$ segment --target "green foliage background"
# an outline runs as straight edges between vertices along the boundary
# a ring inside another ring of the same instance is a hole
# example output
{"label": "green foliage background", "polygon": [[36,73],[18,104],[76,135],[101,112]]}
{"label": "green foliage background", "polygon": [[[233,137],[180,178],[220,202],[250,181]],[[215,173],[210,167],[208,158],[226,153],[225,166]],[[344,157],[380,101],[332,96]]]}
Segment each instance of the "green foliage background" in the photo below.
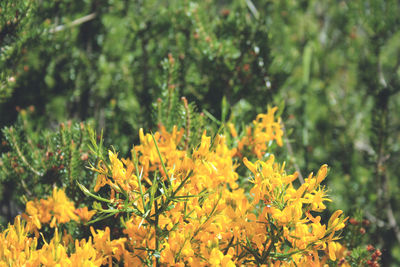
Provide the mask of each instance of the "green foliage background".
{"label": "green foliage background", "polygon": [[[86,137],[81,137],[82,147],[71,147],[71,140],[79,143],[79,132],[85,136],[85,127],[67,125],[66,120],[85,121],[99,131],[103,128],[106,146],[112,145],[124,155],[138,139],[139,127],[156,129],[157,123],[172,124],[185,114],[183,108],[170,111],[171,101],[180,102],[179,97],[184,95],[190,102],[190,110],[203,113],[193,119],[193,132],[210,122],[216,131],[219,122],[230,120],[238,125],[246,124],[270,105],[279,105],[287,133],[287,145],[277,153],[293,167],[297,166],[304,177],[324,163],[331,167],[328,181],[333,201],[330,208],[344,210],[349,216],[369,219],[371,223],[362,242],[371,243],[384,250],[383,265],[400,265],[399,194],[398,166],[400,147],[400,95],[400,7],[397,0],[295,1],[244,0],[222,1],[91,0],[79,1],[67,0],[47,1],[5,0],[0,2],[0,126],[4,128],[0,177],[2,184],[2,221],[10,220],[23,202],[20,198],[27,191],[12,182],[21,178],[36,195],[44,194],[53,181],[42,182],[43,186],[30,187],[48,176],[59,175],[66,185],[72,174],[66,170],[77,170],[73,175],[93,179],[93,175],[85,169]],[[59,150],[67,156],[42,164],[48,152],[55,153]],[[19,156],[14,144],[21,144],[20,150],[28,165]],[[18,112],[18,107],[29,111]],[[62,121],[68,126],[58,126]],[[23,172],[14,165],[22,166]]]}

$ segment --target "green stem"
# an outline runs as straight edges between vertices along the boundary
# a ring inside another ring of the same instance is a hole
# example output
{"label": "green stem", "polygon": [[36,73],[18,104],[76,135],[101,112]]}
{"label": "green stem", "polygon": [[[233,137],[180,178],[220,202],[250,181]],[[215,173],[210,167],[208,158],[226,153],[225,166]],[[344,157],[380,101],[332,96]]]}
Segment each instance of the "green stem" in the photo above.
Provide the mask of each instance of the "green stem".
{"label": "green stem", "polygon": [[38,176],[43,176],[43,174],[37,170],[30,164],[29,163],[24,156],[21,151],[18,145],[13,133],[12,132],[13,129],[11,127],[10,132],[11,139],[18,155],[22,161],[32,172]]}

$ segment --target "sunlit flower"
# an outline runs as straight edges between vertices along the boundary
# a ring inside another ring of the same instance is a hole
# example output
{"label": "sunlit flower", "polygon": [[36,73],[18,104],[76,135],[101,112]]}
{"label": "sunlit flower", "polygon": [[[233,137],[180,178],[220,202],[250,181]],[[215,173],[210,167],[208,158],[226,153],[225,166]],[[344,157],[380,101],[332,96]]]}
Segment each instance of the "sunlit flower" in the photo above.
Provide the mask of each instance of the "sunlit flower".
{"label": "sunlit flower", "polygon": [[61,223],[66,223],[72,220],[78,221],[78,217],[75,213],[74,203],[68,199],[64,191],[55,187],[53,190],[52,196],[46,199],[43,199],[32,201],[27,202],[26,207],[26,211],[23,216],[33,225],[40,230],[42,224],[50,224],[50,227],[56,227],[56,224]]}
{"label": "sunlit flower", "polygon": [[85,223],[89,221],[90,221],[91,218],[96,214],[96,210],[92,210],[90,211],[89,212],[88,207],[82,207],[84,208],[79,208],[75,210],[75,214],[79,217],[81,221]]}
{"label": "sunlit flower", "polygon": [[[320,266],[330,260],[334,261],[344,256],[346,249],[338,243],[340,230],[345,227],[345,218],[340,210],[333,213],[326,225],[322,222],[320,213],[326,210],[326,190],[321,184],[328,172],[328,165],[323,165],[315,176],[311,173],[299,187],[294,182],[299,175],[286,173],[284,164],[277,163],[274,156],[266,154],[271,142],[282,145],[283,132],[279,118],[275,118],[276,108],[272,108],[265,114],[259,114],[253,124],[245,129],[245,134],[239,135],[233,124],[227,123],[236,147],[230,147],[225,136],[218,134],[212,137],[204,130],[200,143],[189,151],[186,145],[180,143],[186,131],[174,127],[170,133],[163,127],[152,135],[139,130],[140,145],[132,147],[132,158],[119,158],[118,153],[110,150],[108,154],[108,162],[99,162],[96,167],[89,168],[98,174],[94,190],[99,196],[93,196],[104,204],[94,203],[94,210],[89,211],[88,207],[74,208],[74,203],[66,197],[65,190],[54,188],[52,195],[45,199],[27,201],[25,215],[26,223],[19,217],[0,234],[0,266],[4,263],[8,266],[94,266],[120,264],[131,266],[154,265],[156,261],[163,266],[241,266],[250,265],[273,266]],[[88,222],[97,211],[99,217],[110,214],[116,223],[101,229],[90,228],[91,236],[86,239],[72,241],[75,233],[58,233],[59,229],[68,229],[75,224]],[[236,170],[243,163],[251,177],[240,178]],[[38,238],[44,245],[37,249]],[[54,230],[53,235],[41,231]],[[50,228],[42,226],[49,223]]]}

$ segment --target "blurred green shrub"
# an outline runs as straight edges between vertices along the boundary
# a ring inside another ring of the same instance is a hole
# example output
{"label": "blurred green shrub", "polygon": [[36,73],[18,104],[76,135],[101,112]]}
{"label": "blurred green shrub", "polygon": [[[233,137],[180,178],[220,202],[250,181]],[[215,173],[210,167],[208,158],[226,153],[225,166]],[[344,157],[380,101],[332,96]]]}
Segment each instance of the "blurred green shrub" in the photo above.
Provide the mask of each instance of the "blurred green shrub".
{"label": "blurred green shrub", "polygon": [[[202,125],[201,118],[216,122],[215,129],[223,122],[230,120],[237,125],[249,121],[258,113],[265,111],[267,104],[285,103],[286,110],[282,113],[290,145],[278,151],[278,156],[289,161],[304,174],[326,162],[333,168],[329,178],[332,197],[336,207],[351,213],[362,212],[360,216],[372,222],[362,243],[371,243],[383,249],[383,264],[399,265],[400,233],[397,225],[400,220],[397,171],[400,145],[399,89],[400,75],[399,44],[399,1],[366,0],[344,1],[270,1],[266,0],[224,1],[157,1],[87,0],[83,2],[73,1],[1,1],[0,35],[3,41],[0,45],[0,92],[3,102],[0,106],[0,126],[9,126],[17,120],[16,106],[23,108],[34,105],[37,113],[27,121],[39,129],[54,128],[59,122],[70,119],[90,121],[97,130],[104,129],[107,143],[114,144],[119,152],[127,154],[139,127],[153,127],[160,122],[160,109],[166,125],[173,117],[187,115],[183,106],[171,111],[174,115],[168,120],[169,100],[181,103],[180,96],[185,96],[189,103],[193,101],[204,116],[194,116],[192,126]],[[188,109],[194,115],[194,105]],[[6,154],[10,148],[1,148]]]}
{"label": "blurred green shrub", "polygon": [[61,123],[56,131],[49,130],[36,127],[29,122],[35,109],[31,107],[27,110],[20,110],[20,115],[15,125],[3,129],[4,138],[2,142],[2,149],[4,151],[0,159],[0,170],[1,192],[4,201],[7,201],[6,211],[2,220],[6,219],[10,220],[16,215],[15,212],[20,212],[19,206],[29,200],[42,196],[51,191],[54,186],[63,187],[68,187],[67,193],[69,197],[78,203],[85,204],[83,196],[77,189],[75,180],[79,178],[81,182],[89,186],[94,177],[93,173],[85,169],[91,160],[95,160],[89,152],[88,144],[89,144],[88,126],[83,123],[74,123],[70,121],[66,123]]}

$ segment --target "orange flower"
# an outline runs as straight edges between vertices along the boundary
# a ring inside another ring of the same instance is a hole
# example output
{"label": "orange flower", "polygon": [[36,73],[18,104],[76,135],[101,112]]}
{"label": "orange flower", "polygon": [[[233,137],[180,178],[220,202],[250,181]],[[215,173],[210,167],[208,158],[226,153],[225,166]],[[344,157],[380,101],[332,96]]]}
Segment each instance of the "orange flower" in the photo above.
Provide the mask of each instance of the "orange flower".
{"label": "orange flower", "polygon": [[80,218],[81,222],[87,223],[86,222],[90,221],[91,218],[96,214],[96,210],[93,210],[89,211],[87,207],[82,207],[84,208],[79,208],[75,210],[75,214]]}
{"label": "orange flower", "polygon": [[78,221],[78,216],[74,213],[75,210],[73,202],[69,200],[62,189],[58,189],[54,187],[52,196],[46,199],[42,199],[33,201],[29,201],[26,206],[26,213],[22,216],[27,219],[29,223],[33,225],[38,229],[40,229],[43,222],[45,224],[50,223],[50,227],[55,228],[57,223],[66,223],[72,220]]}

